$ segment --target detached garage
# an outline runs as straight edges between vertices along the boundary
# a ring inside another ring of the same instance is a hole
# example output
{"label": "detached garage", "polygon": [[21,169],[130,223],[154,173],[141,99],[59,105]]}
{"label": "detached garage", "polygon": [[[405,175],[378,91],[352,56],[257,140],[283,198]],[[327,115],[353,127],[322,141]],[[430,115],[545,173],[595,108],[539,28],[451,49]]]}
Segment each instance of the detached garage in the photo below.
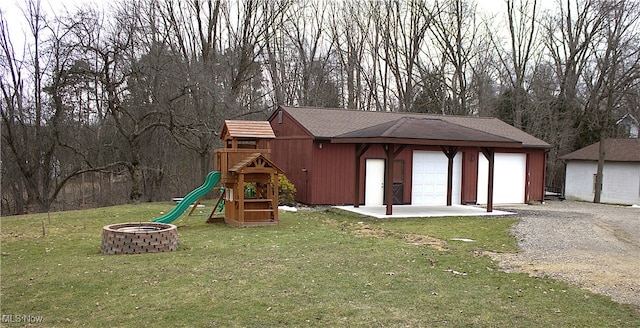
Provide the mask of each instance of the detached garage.
{"label": "detached garage", "polygon": [[[634,138],[626,139],[607,139],[604,144],[605,152],[603,171],[603,183],[601,193],[601,202],[619,204],[640,204],[640,139]],[[566,163],[564,198],[583,201],[593,201],[595,192],[595,176],[597,172],[599,153],[599,142],[586,147],[561,157]]]}
{"label": "detached garage", "polygon": [[279,165],[297,188],[296,201],[313,205],[375,205],[386,204],[389,212],[394,204],[429,205],[486,204],[489,211],[494,204],[540,201],[544,200],[544,174],[547,143],[494,118],[431,115],[414,113],[376,112],[336,109],[280,106],[269,119],[277,139],[272,142],[272,160]]}

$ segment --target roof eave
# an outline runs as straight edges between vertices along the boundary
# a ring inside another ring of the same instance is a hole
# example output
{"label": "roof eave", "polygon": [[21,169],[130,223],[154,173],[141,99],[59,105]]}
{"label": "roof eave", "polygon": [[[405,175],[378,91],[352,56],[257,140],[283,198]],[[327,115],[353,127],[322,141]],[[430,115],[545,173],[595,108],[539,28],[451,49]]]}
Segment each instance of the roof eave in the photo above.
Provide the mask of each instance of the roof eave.
{"label": "roof eave", "polygon": [[[600,161],[598,159],[588,158],[568,158],[560,157],[561,160],[565,162],[574,161],[592,162],[596,162]],[[640,163],[640,160],[636,160],[630,159],[629,160],[625,159],[611,159],[605,158],[605,160],[604,161],[609,163],[613,162],[622,163]]]}
{"label": "roof eave", "polygon": [[316,141],[328,141],[333,142],[332,140],[335,138],[323,136],[313,136],[313,140]]}
{"label": "roof eave", "polygon": [[385,144],[395,144],[435,146],[448,146],[471,147],[509,148],[523,148],[522,143],[516,141],[510,142],[488,141],[487,142],[477,141],[450,140],[430,139],[418,139],[396,138],[373,137],[371,138],[332,138],[330,143],[334,143]]}
{"label": "roof eave", "polygon": [[534,149],[548,150],[551,149],[551,145],[533,145],[523,144],[523,148]]}

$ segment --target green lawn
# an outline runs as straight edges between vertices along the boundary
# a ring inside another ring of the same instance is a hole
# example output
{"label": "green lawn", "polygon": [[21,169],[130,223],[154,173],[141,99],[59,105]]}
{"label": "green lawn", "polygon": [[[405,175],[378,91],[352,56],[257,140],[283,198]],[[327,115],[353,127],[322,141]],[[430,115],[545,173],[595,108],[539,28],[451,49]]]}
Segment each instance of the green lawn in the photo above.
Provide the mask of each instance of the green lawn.
{"label": "green lawn", "polygon": [[[282,326],[363,327],[529,327],[606,327],[640,327],[640,312],[634,308],[612,302],[607,298],[554,280],[501,272],[484,251],[516,252],[516,242],[509,232],[516,219],[490,218],[370,219],[337,210],[319,211],[281,212],[278,227],[234,228],[221,224],[206,224],[205,218],[212,203],[201,216],[182,217],[173,223],[179,226],[179,250],[171,253],[131,255],[101,255],[100,250],[102,226],[115,223],[146,221],[173,207],[167,202],[54,213],[2,218],[1,270],[2,312],[5,327],[25,325],[14,321],[42,317],[41,326],[166,327],[278,327]],[[456,237],[477,240],[471,243],[449,240]],[[43,237],[43,221],[47,233]]]}

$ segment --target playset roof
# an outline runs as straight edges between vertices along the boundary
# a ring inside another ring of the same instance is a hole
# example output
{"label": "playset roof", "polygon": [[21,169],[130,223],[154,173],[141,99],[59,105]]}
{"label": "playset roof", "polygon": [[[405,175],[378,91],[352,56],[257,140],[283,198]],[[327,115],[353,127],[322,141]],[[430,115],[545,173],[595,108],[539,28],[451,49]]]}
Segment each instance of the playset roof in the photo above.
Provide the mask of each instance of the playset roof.
{"label": "playset roof", "polygon": [[268,121],[252,121],[230,120],[225,120],[221,135],[220,134],[221,139],[238,138],[272,139],[275,139],[276,137]]}

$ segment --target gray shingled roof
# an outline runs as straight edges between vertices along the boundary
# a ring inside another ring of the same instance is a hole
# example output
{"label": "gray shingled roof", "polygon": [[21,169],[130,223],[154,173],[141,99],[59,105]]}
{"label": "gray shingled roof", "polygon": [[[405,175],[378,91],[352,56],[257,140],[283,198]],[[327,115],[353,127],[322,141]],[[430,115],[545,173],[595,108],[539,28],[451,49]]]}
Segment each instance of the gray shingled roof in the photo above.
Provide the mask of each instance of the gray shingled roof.
{"label": "gray shingled roof", "polygon": [[[605,139],[605,161],[634,162],[640,162],[640,139],[636,138],[628,138],[624,139]],[[564,160],[578,160],[597,161],[599,158],[599,143],[595,143],[593,144],[570,153],[561,157]]]}
{"label": "gray shingled roof", "polygon": [[454,116],[398,112],[363,111],[329,108],[297,107],[291,107],[281,106],[280,108],[298,122],[316,139],[331,139],[348,133],[386,123],[396,121],[402,118],[435,119],[500,137],[521,142],[523,147],[530,148],[550,148],[549,144],[496,118],[461,116]]}
{"label": "gray shingled roof", "polygon": [[443,145],[485,146],[490,143],[493,146],[499,145],[503,147],[521,147],[522,143],[514,140],[498,136],[445,121],[440,119],[430,118],[401,117],[397,120],[350,132],[334,137],[332,142],[365,142],[373,140],[400,143]]}

